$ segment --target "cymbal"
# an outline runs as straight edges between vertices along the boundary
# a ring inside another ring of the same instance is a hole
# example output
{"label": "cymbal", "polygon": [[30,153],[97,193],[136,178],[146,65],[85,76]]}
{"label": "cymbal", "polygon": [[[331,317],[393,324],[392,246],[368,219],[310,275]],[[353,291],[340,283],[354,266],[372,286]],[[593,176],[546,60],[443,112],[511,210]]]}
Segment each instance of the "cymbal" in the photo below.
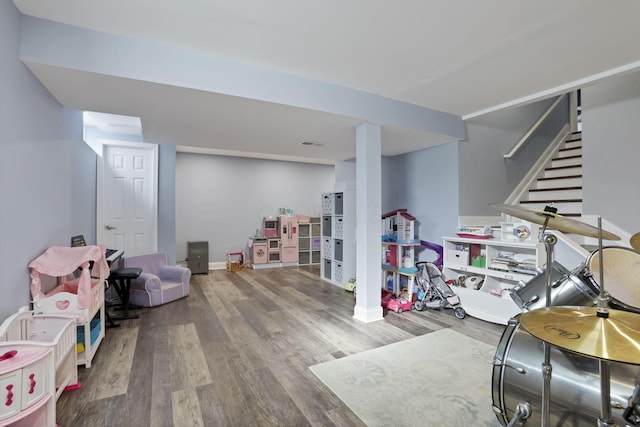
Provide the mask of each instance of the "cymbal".
{"label": "cymbal", "polygon": [[[515,205],[503,204],[497,204],[493,203],[488,205],[502,212],[533,223],[543,225],[548,217],[547,228],[567,233],[579,234],[584,236],[598,238],[598,228],[582,222],[571,219],[555,213],[530,209]],[[620,237],[612,233],[602,230],[602,238],[606,240],[620,240]]]}
{"label": "cymbal", "polygon": [[524,329],[532,335],[550,344],[566,350],[586,356],[611,361],[640,365],[640,314],[619,310],[607,309],[608,317],[598,317],[596,307],[558,306],[553,306],[527,312],[520,314],[520,322]]}
{"label": "cymbal", "polygon": [[630,238],[630,243],[633,249],[637,251],[640,251],[640,232],[636,233]]}

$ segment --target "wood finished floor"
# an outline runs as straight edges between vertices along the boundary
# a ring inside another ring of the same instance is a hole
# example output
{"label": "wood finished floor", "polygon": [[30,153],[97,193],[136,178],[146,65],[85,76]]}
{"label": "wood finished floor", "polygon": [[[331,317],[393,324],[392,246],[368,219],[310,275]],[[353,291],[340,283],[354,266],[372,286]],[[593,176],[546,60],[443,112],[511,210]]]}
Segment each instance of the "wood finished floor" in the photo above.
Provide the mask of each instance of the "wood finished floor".
{"label": "wood finished floor", "polygon": [[57,422],[62,427],[126,426],[131,427],[190,426],[364,426],[362,422],[309,371],[309,366],[400,341],[444,328],[451,328],[492,345],[497,345],[503,327],[468,317],[461,321],[454,317],[452,310],[396,313],[385,313],[385,320],[366,324],[353,319],[354,295],[319,279],[319,267],[248,270],[233,273],[222,270],[211,271],[206,275],[193,275],[191,282],[191,294],[186,298],[158,307],[137,310],[140,319],[120,321],[120,328],[109,329],[90,368],[79,367],[80,389],[63,393],[57,404]]}

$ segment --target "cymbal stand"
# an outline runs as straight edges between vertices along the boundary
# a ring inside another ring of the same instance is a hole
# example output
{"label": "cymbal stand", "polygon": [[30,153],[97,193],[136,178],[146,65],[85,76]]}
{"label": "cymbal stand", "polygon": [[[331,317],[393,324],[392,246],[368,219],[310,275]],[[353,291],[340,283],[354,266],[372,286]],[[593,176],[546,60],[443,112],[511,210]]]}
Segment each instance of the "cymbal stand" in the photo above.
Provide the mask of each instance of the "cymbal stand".
{"label": "cymbal stand", "polygon": [[[614,423],[611,417],[610,396],[610,361],[603,359],[599,359],[599,367],[601,391],[601,412],[598,421],[598,427],[614,426]],[[601,217],[599,215],[598,220],[598,237],[599,259],[599,276],[600,292],[597,298],[597,316],[601,318],[609,318],[608,304],[608,300],[604,285],[604,279],[602,233]]]}
{"label": "cymbal stand", "polygon": [[[542,365],[543,385],[542,396],[542,415],[541,419],[542,427],[546,427],[550,426],[550,385],[552,374],[552,368],[550,360],[550,344],[543,340],[544,357],[544,361]],[[542,229],[540,230],[539,241],[545,244],[546,258],[546,299],[545,304],[548,308],[551,304],[551,288],[552,276],[551,272],[554,256],[554,248],[557,241],[557,237],[550,233],[546,233],[546,229],[551,216],[546,216]],[[544,210],[545,212],[556,213],[558,209],[547,206]]]}

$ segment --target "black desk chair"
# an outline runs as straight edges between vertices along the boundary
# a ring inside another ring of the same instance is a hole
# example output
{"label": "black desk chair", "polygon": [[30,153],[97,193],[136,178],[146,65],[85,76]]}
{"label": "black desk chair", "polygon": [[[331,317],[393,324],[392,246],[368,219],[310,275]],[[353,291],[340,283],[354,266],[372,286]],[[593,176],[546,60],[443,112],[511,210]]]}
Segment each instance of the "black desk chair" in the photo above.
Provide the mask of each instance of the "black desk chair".
{"label": "black desk chair", "polygon": [[127,268],[120,268],[111,272],[108,279],[110,284],[115,288],[122,303],[122,315],[120,316],[112,317],[113,320],[122,320],[138,318],[140,316],[129,314],[129,309],[130,308],[129,300],[131,285],[131,280],[139,277],[143,270],[137,267],[129,267]]}

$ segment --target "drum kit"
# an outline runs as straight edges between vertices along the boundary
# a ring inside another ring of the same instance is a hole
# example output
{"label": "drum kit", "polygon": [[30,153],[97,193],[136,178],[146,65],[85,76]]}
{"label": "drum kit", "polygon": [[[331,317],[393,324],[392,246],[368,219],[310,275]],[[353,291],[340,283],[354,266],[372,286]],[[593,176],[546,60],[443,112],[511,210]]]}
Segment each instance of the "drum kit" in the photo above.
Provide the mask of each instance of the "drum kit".
{"label": "drum kit", "polygon": [[[545,271],[525,285],[513,288],[511,296],[524,312],[510,320],[500,340],[494,359],[492,384],[493,406],[499,421],[507,427],[520,425],[563,426],[615,426],[640,426],[640,286],[640,232],[634,235],[630,242],[633,249],[602,246],[602,240],[620,240],[619,236],[603,230],[600,217],[596,227],[559,215],[553,207],[546,207],[544,211],[503,204],[490,204],[496,209],[504,213],[542,226],[539,238],[545,245],[547,260]],[[599,247],[577,271],[569,272],[552,258],[557,237],[546,230],[553,230],[597,238]],[[605,279],[613,291],[605,290]],[[543,362],[536,366],[536,360]]]}

